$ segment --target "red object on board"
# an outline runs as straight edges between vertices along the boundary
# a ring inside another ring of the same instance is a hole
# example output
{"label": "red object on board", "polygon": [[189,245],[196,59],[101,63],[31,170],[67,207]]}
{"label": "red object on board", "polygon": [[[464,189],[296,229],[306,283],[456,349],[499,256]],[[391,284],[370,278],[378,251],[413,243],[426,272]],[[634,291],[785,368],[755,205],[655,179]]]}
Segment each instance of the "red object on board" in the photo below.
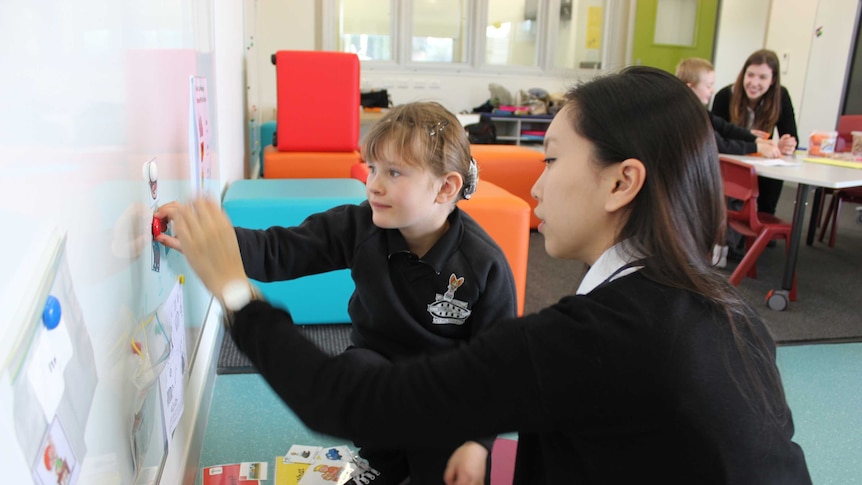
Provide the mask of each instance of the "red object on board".
{"label": "red object on board", "polygon": [[155,217],[154,216],[152,224],[152,234],[155,238],[167,230],[167,225],[164,219],[160,219]]}

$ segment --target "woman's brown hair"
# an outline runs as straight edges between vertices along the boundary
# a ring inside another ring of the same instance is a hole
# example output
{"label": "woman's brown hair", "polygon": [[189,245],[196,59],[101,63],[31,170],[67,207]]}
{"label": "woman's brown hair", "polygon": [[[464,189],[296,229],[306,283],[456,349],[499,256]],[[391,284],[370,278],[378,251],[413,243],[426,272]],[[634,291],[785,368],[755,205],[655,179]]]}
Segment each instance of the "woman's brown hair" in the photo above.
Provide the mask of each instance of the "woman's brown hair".
{"label": "woman's brown hair", "polygon": [[[763,49],[755,52],[748,57],[734,84],[730,104],[730,121],[737,125],[752,129],[757,129],[771,133],[774,129],[780,115],[781,101],[780,67],[778,58],[775,52],[767,49]],[[763,65],[764,63],[772,70],[772,84],[755,106],[751,106],[751,102],[745,93],[744,82],[746,71],[750,65]],[[750,106],[754,114],[752,125],[748,125],[748,110]]]}

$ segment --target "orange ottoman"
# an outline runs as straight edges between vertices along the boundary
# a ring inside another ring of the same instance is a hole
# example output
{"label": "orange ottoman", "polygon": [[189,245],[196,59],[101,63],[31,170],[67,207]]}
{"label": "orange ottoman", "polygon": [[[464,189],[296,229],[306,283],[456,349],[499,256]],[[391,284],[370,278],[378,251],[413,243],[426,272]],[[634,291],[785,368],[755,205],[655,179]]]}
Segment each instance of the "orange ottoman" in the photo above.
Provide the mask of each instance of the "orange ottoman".
{"label": "orange ottoman", "polygon": [[508,191],[527,202],[530,208],[530,228],[536,229],[540,221],[532,212],[538,202],[530,195],[530,190],[544,169],[544,152],[516,145],[486,145],[472,144],[471,149],[472,156],[476,159],[479,169],[480,178],[488,181]]}
{"label": "orange ottoman", "polygon": [[359,151],[343,152],[293,152],[279,151],[270,144],[264,148],[263,177],[268,179],[285,178],[351,178],[351,168],[361,160]]}
{"label": "orange ottoman", "polygon": [[518,314],[522,316],[524,307],[527,273],[527,265],[529,242],[530,207],[525,201],[500,187],[480,177],[476,193],[468,200],[460,200],[457,205],[473,218],[492,238],[502,249],[513,272],[518,300]]}

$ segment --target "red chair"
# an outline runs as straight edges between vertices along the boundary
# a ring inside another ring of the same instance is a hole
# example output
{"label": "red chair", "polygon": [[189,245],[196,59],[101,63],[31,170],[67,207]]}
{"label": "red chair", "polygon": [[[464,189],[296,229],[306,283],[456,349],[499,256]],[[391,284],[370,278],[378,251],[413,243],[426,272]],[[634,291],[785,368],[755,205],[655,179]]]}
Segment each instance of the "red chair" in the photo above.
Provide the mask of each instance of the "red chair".
{"label": "red chair", "polygon": [[[757,278],[756,261],[771,240],[784,238],[785,250],[789,252],[789,243],[791,235],[791,224],[770,214],[757,211],[757,198],[759,194],[757,174],[753,166],[720,156],[721,169],[725,196],[742,201],[743,205],[740,210],[727,210],[728,226],[742,234],[745,239],[746,253],[729,278],[731,285],[738,286],[744,277]],[[794,274],[792,288],[789,295],[790,301],[796,301],[797,297],[796,275]]]}
{"label": "red chair", "polygon": [[848,202],[858,204],[862,204],[862,187],[853,187],[850,188],[833,191],[829,206],[827,210],[825,219],[821,227],[821,231],[818,240],[822,242],[827,231],[831,225],[830,237],[828,244],[829,247],[834,247],[835,243],[838,223],[841,207],[843,202]]}
{"label": "red chair", "polygon": [[852,144],[852,131],[862,131],[862,115],[840,115],[836,129],[838,136],[836,143],[836,152],[846,152],[851,150]]}
{"label": "red chair", "polygon": [[358,150],[360,106],[360,66],[358,57],[354,54],[326,51],[307,51],[281,50],[271,56],[276,68],[277,94],[277,120],[274,146],[266,146],[263,151],[263,178],[350,178],[350,168],[362,159]]}
{"label": "red chair", "polygon": [[[837,229],[837,223],[840,213],[842,202],[849,202],[858,204],[862,203],[862,188],[851,188],[842,190],[824,189],[818,205],[815,209],[818,213],[817,225],[821,230],[818,240],[822,242],[831,223],[832,228],[830,232],[829,247],[834,247]],[[841,115],[836,128],[838,135],[835,152],[846,152],[852,149],[852,131],[862,131],[862,115]],[[823,209],[825,205],[825,199],[828,194],[832,195],[824,220]]]}

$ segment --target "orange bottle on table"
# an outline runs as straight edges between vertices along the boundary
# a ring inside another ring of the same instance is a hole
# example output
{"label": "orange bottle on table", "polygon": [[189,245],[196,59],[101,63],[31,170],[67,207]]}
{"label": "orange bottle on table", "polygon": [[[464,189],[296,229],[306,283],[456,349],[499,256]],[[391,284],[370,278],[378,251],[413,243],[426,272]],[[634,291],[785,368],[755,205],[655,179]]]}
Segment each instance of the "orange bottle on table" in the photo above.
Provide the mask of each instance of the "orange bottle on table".
{"label": "orange bottle on table", "polygon": [[816,131],[811,134],[808,153],[814,156],[830,156],[834,154],[837,137],[837,132],[833,131],[829,132],[825,131]]}

